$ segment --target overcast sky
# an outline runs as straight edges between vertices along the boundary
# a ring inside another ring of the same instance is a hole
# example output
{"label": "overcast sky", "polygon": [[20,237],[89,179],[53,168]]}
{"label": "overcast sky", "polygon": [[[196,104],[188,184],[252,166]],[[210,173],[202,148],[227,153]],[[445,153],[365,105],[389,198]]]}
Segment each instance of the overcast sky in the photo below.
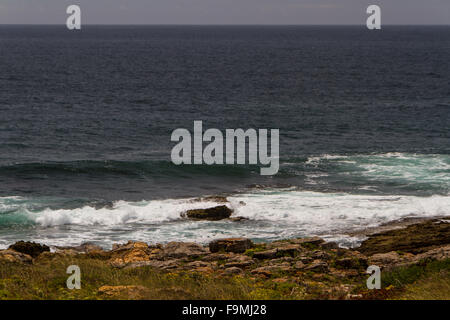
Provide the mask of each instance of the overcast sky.
{"label": "overcast sky", "polygon": [[79,4],[82,10],[82,24],[89,24],[364,24],[366,20],[366,8],[371,4],[378,4],[382,10],[382,24],[450,24],[450,0],[293,0],[75,0],[0,0],[0,24],[65,24],[67,6],[71,4]]}

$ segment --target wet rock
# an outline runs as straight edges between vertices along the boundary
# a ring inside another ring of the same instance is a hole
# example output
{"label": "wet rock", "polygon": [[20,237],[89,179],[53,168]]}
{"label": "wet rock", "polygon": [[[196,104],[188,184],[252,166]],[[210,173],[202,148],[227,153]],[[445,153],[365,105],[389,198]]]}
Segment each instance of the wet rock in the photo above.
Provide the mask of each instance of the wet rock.
{"label": "wet rock", "polygon": [[30,255],[7,249],[9,250],[0,250],[0,261],[5,262],[18,263],[31,264],[32,262],[32,258]]}
{"label": "wet rock", "polygon": [[251,240],[244,238],[227,238],[215,240],[209,243],[209,248],[212,253],[223,251],[224,252],[242,253],[249,249],[253,248],[253,244]]}
{"label": "wet rock", "polygon": [[230,217],[233,211],[223,204],[222,206],[212,207],[214,208],[200,209],[189,210],[186,212],[186,216],[191,219],[202,220],[206,220],[213,221],[222,220]]}
{"label": "wet rock", "polygon": [[98,293],[107,297],[115,299],[120,299],[120,298],[124,299],[135,300],[145,299],[145,297],[149,294],[150,290],[148,288],[141,286],[129,285],[131,286],[103,286],[98,289]]}
{"label": "wet rock", "polygon": [[26,254],[34,258],[38,257],[41,253],[50,251],[50,249],[48,246],[39,244],[34,242],[29,242],[19,241],[10,246],[9,247],[8,249],[18,252]]}
{"label": "wet rock", "polygon": [[178,258],[176,259],[183,258],[196,258],[209,253],[207,249],[200,245],[196,243],[186,242],[169,242],[163,249],[163,258]]}

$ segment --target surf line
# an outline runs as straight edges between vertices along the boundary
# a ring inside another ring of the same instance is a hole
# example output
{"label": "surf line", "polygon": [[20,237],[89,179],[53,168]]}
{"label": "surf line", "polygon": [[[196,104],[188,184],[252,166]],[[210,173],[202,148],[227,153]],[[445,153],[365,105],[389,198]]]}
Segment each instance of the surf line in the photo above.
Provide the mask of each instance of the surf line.
{"label": "surf line", "polygon": [[[172,162],[176,165],[200,165],[204,164],[209,165],[235,165],[233,164],[243,165],[247,164],[247,153],[248,155],[248,164],[266,166],[260,168],[260,175],[274,175],[278,173],[279,167],[279,129],[270,129],[270,145],[268,142],[269,129],[260,129],[258,130],[250,128],[245,131],[242,129],[226,129],[224,134],[218,129],[210,128],[203,132],[203,125],[202,121],[194,121],[193,136],[189,130],[184,128],[179,128],[173,131],[171,137],[171,142],[179,142],[172,148],[171,157]],[[268,152],[270,146],[270,156]],[[208,145],[204,146],[205,141]]]}

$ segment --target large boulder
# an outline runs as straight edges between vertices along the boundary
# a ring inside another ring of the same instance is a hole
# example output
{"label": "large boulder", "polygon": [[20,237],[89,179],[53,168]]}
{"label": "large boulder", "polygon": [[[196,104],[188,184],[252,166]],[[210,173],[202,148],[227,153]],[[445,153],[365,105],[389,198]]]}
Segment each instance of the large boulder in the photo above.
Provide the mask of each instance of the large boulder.
{"label": "large boulder", "polygon": [[9,247],[10,250],[14,250],[14,251],[26,254],[34,258],[38,257],[41,253],[50,251],[50,249],[48,246],[39,244],[34,242],[31,242],[19,241],[10,246]]}
{"label": "large boulder", "polygon": [[252,241],[246,238],[227,238],[223,239],[218,239],[213,241],[209,243],[209,248],[212,253],[223,251],[223,252],[227,252],[242,253],[249,249],[253,247]]}
{"label": "large boulder", "polygon": [[191,219],[202,220],[206,220],[213,221],[222,220],[230,217],[233,211],[225,205],[221,205],[223,206],[219,206],[205,209],[199,209],[189,210],[186,212],[186,216]]}

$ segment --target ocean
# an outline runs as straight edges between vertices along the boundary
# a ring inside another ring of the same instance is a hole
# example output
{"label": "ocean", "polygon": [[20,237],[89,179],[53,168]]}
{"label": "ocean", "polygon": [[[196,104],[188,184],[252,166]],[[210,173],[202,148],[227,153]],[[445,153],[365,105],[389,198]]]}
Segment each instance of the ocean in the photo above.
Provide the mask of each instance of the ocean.
{"label": "ocean", "polygon": [[[450,216],[450,27],[416,26],[385,26],[380,31],[371,31],[362,26],[86,26],[80,31],[70,31],[64,26],[2,26],[0,31],[0,249],[20,240],[28,240],[53,245],[77,245],[88,241],[110,248],[113,243],[138,240],[154,243],[174,241],[195,241],[203,243],[222,237],[242,236],[261,241],[317,235],[345,246],[356,246],[363,238],[351,234],[355,231],[409,217]],[[202,120],[204,128],[280,129],[280,170],[276,176],[261,176],[257,165],[175,165],[171,163],[171,133],[179,127],[193,131],[193,122]],[[226,195],[236,215],[250,218],[244,221],[192,222],[179,216],[188,209],[219,205],[211,201],[193,202],[194,198],[208,195]]]}

